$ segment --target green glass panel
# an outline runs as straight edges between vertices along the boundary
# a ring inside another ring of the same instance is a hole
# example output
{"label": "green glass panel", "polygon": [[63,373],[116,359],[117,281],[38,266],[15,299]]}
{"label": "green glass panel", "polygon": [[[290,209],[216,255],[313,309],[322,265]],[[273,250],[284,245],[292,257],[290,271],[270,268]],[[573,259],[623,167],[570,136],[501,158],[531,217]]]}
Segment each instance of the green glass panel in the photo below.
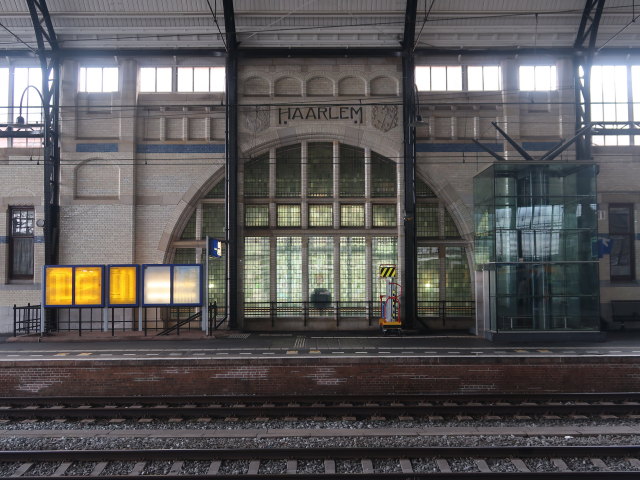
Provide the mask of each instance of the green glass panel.
{"label": "green glass panel", "polygon": [[225,185],[224,178],[223,180],[217,183],[207,194],[204,198],[209,199],[216,199],[225,198]]}
{"label": "green glass panel", "polygon": [[397,225],[396,212],[396,205],[375,205],[375,203],[372,207],[373,215],[373,227],[394,227]]}
{"label": "green glass panel", "polygon": [[421,180],[416,178],[415,181],[416,197],[429,198],[436,198],[435,194],[432,190],[425,182]]}
{"label": "green glass panel", "polygon": [[183,231],[180,237],[181,240],[196,240],[196,212],[193,213]]}
{"label": "green glass panel", "polygon": [[249,161],[245,164],[244,175],[244,195],[247,197],[268,197],[269,193],[269,154],[267,153]]}
{"label": "green glass panel", "polygon": [[445,247],[445,277],[446,281],[445,298],[449,301],[468,301],[472,299],[470,272],[464,247]]}
{"label": "green glass panel", "polygon": [[340,147],[340,178],[339,182],[340,188],[340,197],[360,197],[364,196],[365,190],[365,176],[364,149],[341,144]]}
{"label": "green glass panel", "polygon": [[375,198],[384,197],[395,197],[397,189],[396,186],[397,183],[396,178],[396,164],[392,161],[372,151],[371,156],[371,196]]}
{"label": "green glass panel", "polygon": [[417,250],[417,296],[418,302],[438,302],[440,298],[440,264],[439,247],[419,246]]}
{"label": "green glass panel", "polygon": [[245,227],[269,227],[269,209],[268,205],[245,205]]}
{"label": "green glass panel", "polygon": [[202,236],[203,238],[207,236],[214,238],[224,239],[225,235],[225,208],[223,204],[203,204],[203,213]]}
{"label": "green glass panel", "polygon": [[333,205],[329,204],[323,204],[321,205],[309,205],[309,216],[308,220],[309,224],[309,227],[333,227]]}
{"label": "green glass panel", "polygon": [[277,205],[277,227],[301,227],[301,205]]}
{"label": "green glass panel", "polygon": [[308,142],[307,165],[307,197],[333,197],[333,144],[330,142]]}
{"label": "green glass panel", "polygon": [[416,209],[417,223],[416,228],[418,237],[422,237],[435,238],[439,237],[439,228],[438,213],[439,207],[437,203],[431,204],[417,204]]}
{"label": "green glass panel", "polygon": [[299,144],[276,149],[276,197],[299,197],[301,194],[301,145]]}
{"label": "green glass panel", "polygon": [[365,222],[365,216],[364,205],[340,205],[340,223],[341,227],[363,227]]}

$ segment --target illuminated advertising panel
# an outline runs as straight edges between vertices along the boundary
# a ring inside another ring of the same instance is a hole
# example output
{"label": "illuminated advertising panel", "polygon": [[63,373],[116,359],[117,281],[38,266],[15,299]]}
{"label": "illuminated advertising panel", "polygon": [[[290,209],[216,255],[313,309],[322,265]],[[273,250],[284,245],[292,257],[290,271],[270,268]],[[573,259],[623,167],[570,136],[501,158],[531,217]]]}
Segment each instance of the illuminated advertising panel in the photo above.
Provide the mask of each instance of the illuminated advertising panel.
{"label": "illuminated advertising panel", "polygon": [[109,285],[108,306],[118,306],[122,307],[127,306],[138,306],[138,275],[139,269],[137,265],[108,265],[108,272]]}
{"label": "illuminated advertising panel", "polygon": [[142,265],[143,306],[200,306],[202,302],[202,265]]}
{"label": "illuminated advertising panel", "polygon": [[103,266],[88,265],[86,266],[44,266],[44,273],[43,298],[45,307],[100,307],[104,306],[103,291]]}
{"label": "illuminated advertising panel", "polygon": [[88,266],[86,267],[74,267],[74,305],[78,306],[99,305],[103,305],[102,297],[103,291],[102,287],[103,267],[99,266]]}
{"label": "illuminated advertising panel", "polygon": [[73,306],[73,267],[45,267],[45,275],[44,292],[45,306]]}
{"label": "illuminated advertising panel", "polygon": [[201,290],[201,265],[175,265],[173,268],[173,305],[198,305],[202,302],[200,294]]}
{"label": "illuminated advertising panel", "polygon": [[171,265],[143,265],[143,305],[165,306],[171,304]]}

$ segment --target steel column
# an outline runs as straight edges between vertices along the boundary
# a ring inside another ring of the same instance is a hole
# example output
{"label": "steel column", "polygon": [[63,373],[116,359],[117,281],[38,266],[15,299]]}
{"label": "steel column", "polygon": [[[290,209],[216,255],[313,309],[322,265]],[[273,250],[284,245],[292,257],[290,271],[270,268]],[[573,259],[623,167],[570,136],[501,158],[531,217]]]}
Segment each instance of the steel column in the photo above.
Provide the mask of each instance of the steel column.
{"label": "steel column", "polygon": [[404,136],[404,212],[403,216],[404,230],[404,260],[403,287],[405,311],[404,316],[404,328],[410,328],[414,326],[417,315],[417,300],[416,296],[417,274],[416,262],[417,256],[416,233],[415,166],[415,126],[417,93],[415,87],[415,59],[414,55],[415,27],[417,0],[407,0],[406,7],[402,62],[403,78],[403,114]]}
{"label": "steel column", "polygon": [[[574,45],[576,52],[574,56],[575,124],[575,132],[580,132],[585,126],[590,125],[591,115],[590,77],[598,29],[604,6],[605,0],[587,0],[585,6]],[[582,160],[591,159],[591,131],[587,129],[576,139],[576,158]]]}
{"label": "steel column", "polygon": [[226,237],[227,245],[227,256],[228,288],[229,328],[234,329],[238,327],[238,315],[239,309],[238,300],[239,280],[238,217],[238,136],[237,115],[238,92],[237,85],[238,63],[238,45],[236,36],[233,4],[233,0],[223,0],[227,54],[226,59],[226,133],[225,137],[226,165],[226,171],[225,180],[227,233]]}

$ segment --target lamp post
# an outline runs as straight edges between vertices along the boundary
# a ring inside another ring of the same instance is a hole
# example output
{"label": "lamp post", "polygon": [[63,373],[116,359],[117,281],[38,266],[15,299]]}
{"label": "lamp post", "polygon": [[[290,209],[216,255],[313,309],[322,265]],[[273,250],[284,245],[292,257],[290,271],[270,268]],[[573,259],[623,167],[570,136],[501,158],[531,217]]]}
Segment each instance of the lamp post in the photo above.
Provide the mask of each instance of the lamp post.
{"label": "lamp post", "polygon": [[40,124],[34,125],[26,124],[25,119],[22,115],[23,102],[26,92],[31,88],[36,91],[42,103],[43,109],[45,105],[45,101],[42,94],[38,88],[32,85],[28,85],[23,91],[21,95],[19,106],[19,114],[16,118],[16,122],[15,123],[18,128],[22,128],[32,126],[40,126]]}

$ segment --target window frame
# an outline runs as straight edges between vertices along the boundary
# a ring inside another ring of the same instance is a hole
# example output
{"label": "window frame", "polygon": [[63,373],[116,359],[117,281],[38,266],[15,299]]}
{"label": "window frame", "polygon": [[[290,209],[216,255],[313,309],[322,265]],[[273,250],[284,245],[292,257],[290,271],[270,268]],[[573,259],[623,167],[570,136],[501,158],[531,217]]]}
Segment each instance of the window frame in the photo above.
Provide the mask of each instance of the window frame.
{"label": "window frame", "polygon": [[[77,73],[78,82],[77,89],[79,93],[97,94],[104,93],[117,93],[121,91],[120,80],[120,71],[119,66],[79,66]],[[87,79],[89,70],[100,70],[100,90],[87,90],[88,84]],[[115,81],[115,90],[105,90],[104,86],[105,82],[105,70],[115,70],[116,81]]]}
{"label": "window frame", "polygon": [[[8,230],[9,235],[8,250],[8,280],[34,280],[35,262],[34,248],[35,240],[35,208],[32,206],[10,206],[8,214]],[[30,250],[31,260],[31,274],[15,274],[14,269],[15,239],[31,239],[31,246]],[[31,221],[30,229],[32,232],[24,234],[14,232],[14,212],[23,211],[27,213],[26,221]],[[32,215],[29,217],[29,212]]]}
{"label": "window frame", "polygon": [[[610,282],[627,282],[636,280],[635,257],[635,231],[634,227],[635,219],[634,205],[630,203],[616,203],[612,204],[609,204],[608,209],[609,220],[608,222],[610,242],[614,243],[613,236],[626,237],[629,243],[629,275],[616,275],[612,274],[611,269],[612,255],[613,251],[609,254],[610,278]],[[629,231],[625,232],[612,232],[611,215],[611,211],[614,209],[626,209],[629,221]]]}

